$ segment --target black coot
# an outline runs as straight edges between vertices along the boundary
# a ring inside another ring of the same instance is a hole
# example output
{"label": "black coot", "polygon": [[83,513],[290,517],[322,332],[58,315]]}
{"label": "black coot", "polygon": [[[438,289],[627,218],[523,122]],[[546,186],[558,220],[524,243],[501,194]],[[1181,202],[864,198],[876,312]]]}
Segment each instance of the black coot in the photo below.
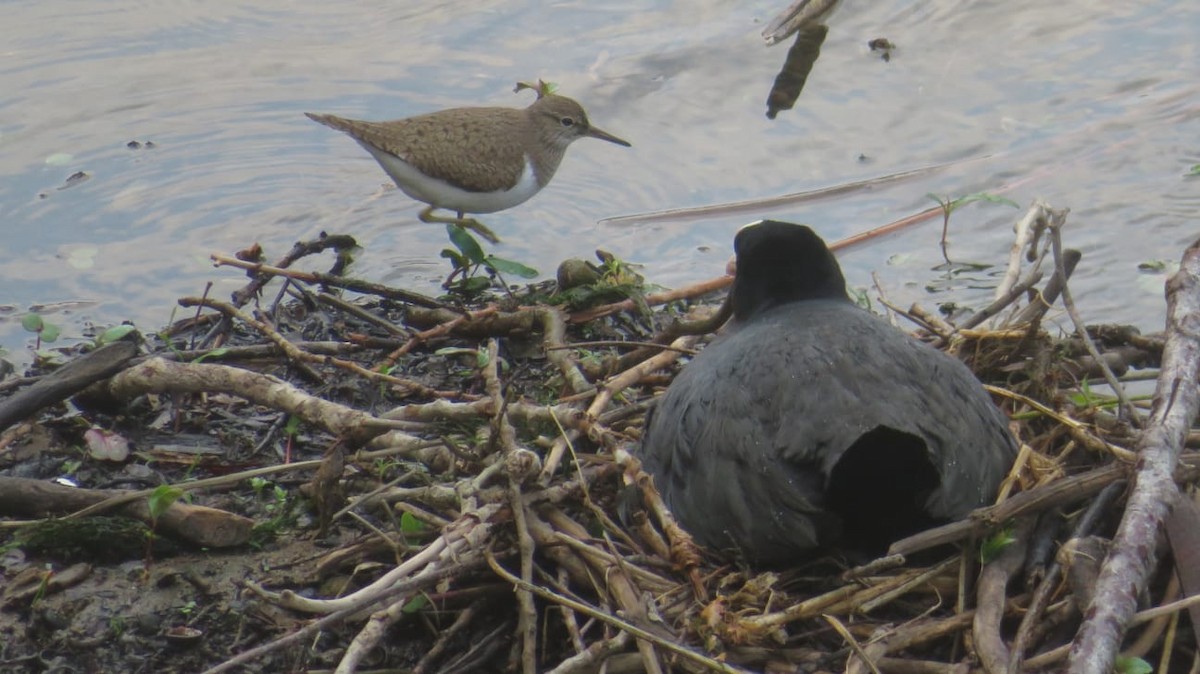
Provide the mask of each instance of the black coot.
{"label": "black coot", "polygon": [[735,550],[750,563],[781,565],[817,547],[835,546],[861,554],[880,554],[893,541],[940,522],[958,518],[991,501],[1014,459],[1016,446],[1005,419],[968,368],[955,359],[907,335],[850,302],[840,267],[822,239],[806,226],[764,220],[743,228],[736,237],[737,269],[730,296],[733,316],[726,330],[681,371],[650,416],[642,446],[643,463],[673,513],[698,542],[710,548]]}

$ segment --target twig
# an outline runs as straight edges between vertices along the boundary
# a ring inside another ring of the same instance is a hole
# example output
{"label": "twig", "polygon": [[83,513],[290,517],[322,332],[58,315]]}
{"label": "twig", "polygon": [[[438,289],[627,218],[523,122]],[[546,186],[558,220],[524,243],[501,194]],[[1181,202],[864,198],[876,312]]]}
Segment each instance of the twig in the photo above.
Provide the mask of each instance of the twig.
{"label": "twig", "polygon": [[424,674],[430,667],[446,650],[453,639],[466,628],[481,610],[482,603],[473,603],[463,609],[453,623],[447,628],[439,633],[437,642],[425,653],[414,667],[411,674]]}
{"label": "twig", "polygon": [[300,372],[311,382],[318,383],[322,381],[321,375],[311,368],[307,361],[316,358],[304,353],[281,335],[270,324],[251,316],[231,303],[205,297],[185,297],[178,300],[179,306],[190,307],[206,307],[219,311],[228,318],[235,318],[258,331],[281,350],[290,359]]}
{"label": "twig", "polygon": [[[619,560],[604,551],[582,543],[588,536],[587,530],[557,508],[545,507],[540,512],[557,531],[568,536],[555,536],[556,540],[573,545],[593,571],[595,577],[604,580],[604,590],[611,596],[619,610],[629,619],[643,625],[650,624],[647,603],[654,601],[648,597],[643,602],[643,593],[632,581]],[[662,670],[653,642],[638,639],[636,645],[642,658],[645,670],[650,674],[661,674]],[[629,567],[640,571],[638,567]]]}
{"label": "twig", "polygon": [[[193,349],[164,352],[154,356],[170,360],[185,362],[191,362],[201,358],[207,363],[274,358],[285,353],[277,345],[268,343],[242,346],[232,346],[219,349]],[[323,341],[300,341],[291,343],[302,351],[317,355],[347,355],[361,353],[366,349],[363,345],[349,342]],[[205,314],[212,317],[217,314]]]}
{"label": "twig", "polygon": [[[1074,303],[1068,282],[1062,284],[1062,298],[1063,304],[1088,352],[1100,367],[1106,381],[1119,401],[1124,416],[1132,423],[1136,423],[1138,416],[1135,409],[1126,395],[1123,387],[1113,374],[1100,354],[1089,334],[1085,325]],[[1066,210],[1052,212],[1049,229],[1056,265],[1056,274],[1065,279],[1066,273],[1061,238],[1061,228],[1065,221]]]}
{"label": "twig", "polygon": [[[656,306],[679,300],[695,298],[726,288],[732,283],[733,277],[726,275],[679,289],[649,294],[642,298],[645,306]],[[570,315],[568,322],[574,324],[585,323],[605,316],[624,311],[637,311],[642,304],[633,299],[627,299],[622,301],[583,310]]]}
{"label": "twig", "polygon": [[[645,306],[656,306],[678,300],[699,297],[728,287],[733,281],[733,275],[726,275],[679,289],[646,295],[643,299]],[[943,211],[938,207],[926,210],[880,227],[845,238],[829,245],[830,250],[837,251],[904,228],[927,219]],[[588,309],[572,314],[569,319],[569,323],[582,323],[623,311],[637,311],[642,304],[632,299]],[[641,219],[638,215],[631,219]]]}
{"label": "twig", "polygon": [[[389,629],[406,615],[405,607],[415,593],[407,593],[393,598],[387,607],[373,613],[364,625],[349,643],[339,661],[334,674],[355,674],[359,665],[383,639]],[[435,570],[436,566],[430,566],[427,571]]]}
{"label": "twig", "polygon": [[1082,253],[1077,250],[1068,248],[1063,251],[1063,270],[1065,277],[1056,270],[1041,291],[1036,294],[1033,300],[1011,320],[1006,323],[1012,325],[1032,324],[1041,319],[1061,294],[1063,286],[1073,273],[1082,257]]}
{"label": "twig", "polygon": [[440,397],[446,395],[415,381],[366,369],[356,363],[331,356],[311,354],[302,350],[279,334],[273,326],[252,317],[229,303],[207,298],[184,297],[178,300],[180,306],[203,306],[217,310],[229,317],[238,319],[259,331],[277,346],[309,380],[320,384],[324,378],[310,367],[309,363],[328,364],[352,372],[369,380],[383,382],[399,386],[411,393],[433,397]]}
{"label": "twig", "polygon": [[[863,602],[858,606],[857,611],[864,614],[888,604],[914,589],[941,575],[956,566],[958,562],[952,557],[908,578],[899,577],[900,582],[894,587],[875,597]],[[882,559],[890,559],[886,557]]]}
{"label": "twig", "polygon": [[333,599],[317,599],[301,596],[289,590],[277,593],[268,591],[254,582],[247,582],[247,588],[264,599],[293,610],[310,613],[329,613],[339,611],[351,606],[362,605],[367,599],[385,592],[394,585],[411,576],[418,577],[437,569],[439,560],[460,557],[469,549],[477,549],[486,542],[492,527],[492,519],[501,507],[497,504],[486,504],[475,511],[462,516],[423,549],[367,586],[349,595]]}
{"label": "twig", "polygon": [[1021,403],[1065,426],[1070,432],[1090,448],[1109,453],[1115,458],[1131,464],[1136,458],[1135,452],[1113,444],[1094,435],[1088,430],[1086,425],[1054,410],[1031,398],[1003,388],[989,385],[983,387],[993,394],[1011,399]]}
{"label": "twig", "polygon": [[707,593],[699,578],[699,569],[702,559],[702,553],[690,535],[678,524],[653,483],[653,478],[642,470],[640,460],[623,447],[618,447],[613,450],[614,461],[623,469],[623,478],[627,485],[637,485],[647,510],[652,513],[670,542],[670,558],[672,563],[685,570],[691,580],[696,597],[706,601]]}
{"label": "twig", "polygon": [[853,584],[842,586],[818,596],[807,599],[792,605],[779,612],[746,618],[743,622],[755,630],[764,632],[781,627],[789,623],[818,616],[827,611],[831,607],[845,601],[858,592],[859,588]]}
{"label": "twig", "polygon": [[1036,199],[1022,218],[1015,223],[1013,228],[1015,235],[1009,254],[1009,259],[1003,276],[995,291],[994,296],[998,299],[1010,294],[1011,289],[1015,286],[1020,275],[1022,255],[1027,248],[1031,248],[1042,230],[1047,226],[1051,211],[1050,207],[1044,202]]}
{"label": "twig", "polygon": [[[1142,624],[1166,615],[1186,610],[1200,605],[1200,595],[1193,595],[1173,602],[1136,613],[1129,622],[1129,627],[1136,627]],[[1039,669],[1052,665],[1067,657],[1072,649],[1072,644],[1065,644],[1059,647],[1027,659],[1023,671],[1027,671]],[[1107,674],[1108,670],[1101,670]]]}
{"label": "twig", "polygon": [[544,338],[544,347],[548,359],[557,366],[573,392],[577,394],[592,390],[594,386],[585,378],[568,350],[565,342],[566,320],[565,315],[558,307],[540,306],[532,310],[540,317]]}
{"label": "twig", "polygon": [[[665,367],[679,358],[683,350],[688,349],[697,341],[698,337],[689,336],[677,339],[672,345],[673,349],[664,351],[645,361],[609,379],[599,391],[585,414],[585,419],[593,420],[606,410],[613,397],[649,374]],[[567,443],[575,439],[572,435],[560,437],[555,443],[548,454],[541,474],[538,478],[545,484],[557,470],[567,448]],[[595,424],[585,420],[583,428],[590,430]]]}
{"label": "twig", "polygon": [[320,302],[334,307],[382,329],[396,337],[408,337],[411,332],[397,326],[392,322],[374,314],[358,305],[328,293],[318,293],[314,296]]}
{"label": "twig", "polygon": [[[811,200],[828,198],[926,175],[936,171],[974,161],[973,158],[942,163],[847,183],[776,196],[704,206],[680,208],[630,215],[610,217],[601,220],[601,224],[642,223],[686,218],[695,219],[702,217],[725,216],[738,213],[758,213],[771,206],[793,205]],[[922,213],[927,218],[941,212],[941,208],[932,208]]]}
{"label": "twig", "polygon": [[670,345],[647,341],[629,340],[589,340],[585,341],[578,341],[558,346],[549,346],[545,347],[547,351],[577,349],[601,347],[628,348],[632,347],[649,349],[654,351],[669,350],[679,351],[685,355],[696,355],[699,351],[695,349],[682,349]]}
{"label": "twig", "polygon": [[1026,519],[1016,526],[1013,536],[1014,541],[1000,553],[998,557],[985,565],[981,572],[977,588],[977,606],[973,622],[972,632],[976,652],[985,670],[990,674],[1003,674],[1007,669],[1009,654],[1000,633],[1008,581],[1019,571],[1025,556],[1027,540],[1033,524],[1032,519]]}
{"label": "twig", "polygon": [[1011,288],[1008,293],[996,299],[990,304],[976,312],[961,323],[959,329],[964,330],[976,327],[1002,311],[1009,306],[1020,296],[1035,286],[1041,279],[1043,275],[1040,270],[1032,270],[1029,274]]}
{"label": "twig", "polygon": [[412,304],[423,307],[436,308],[446,308],[448,305],[421,294],[389,287],[346,277],[315,272],[302,272],[259,263],[248,262],[220,254],[214,254],[210,256],[215,266],[230,266],[246,270],[250,272],[283,277],[331,287],[338,287],[364,294],[371,294]]}
{"label": "twig", "polygon": [[[514,430],[507,418],[499,374],[499,347],[496,338],[488,340],[488,361],[483,370],[486,389],[496,409],[493,425],[494,438],[498,443],[504,456],[508,485],[509,506],[512,510],[517,533],[521,579],[532,585],[534,541],[529,531],[526,510],[521,488],[521,481],[533,472],[529,466],[521,466],[522,462],[518,456],[522,450],[516,446]],[[524,674],[537,674],[537,614],[532,593],[519,587],[516,591],[518,607],[518,619],[517,636],[521,650],[521,667]]]}
{"label": "twig", "polygon": [[[170,392],[185,393],[219,392],[235,395],[252,402],[295,415],[328,431],[334,435],[347,437],[351,445],[362,442],[385,431],[387,423],[369,414],[312,395],[276,377],[218,364],[177,363],[160,358],[152,358],[118,374],[88,391],[117,400],[127,400],[141,394]],[[424,444],[424,440],[392,431],[389,435],[393,444],[415,446]]]}
{"label": "twig", "polygon": [[507,571],[495,558],[489,550],[484,554],[489,565],[497,575],[516,586],[523,588],[547,600],[564,606],[626,632],[638,639],[648,641],[659,647],[674,653],[709,670],[731,674],[750,674],[747,671],[716,660],[627,622],[600,609],[555,593],[547,589],[526,582]]}
{"label": "twig", "polygon": [[[322,464],[322,460],[313,460],[282,465],[269,466],[216,477],[182,482],[170,485],[171,488],[186,492],[214,487],[231,485],[255,477],[284,472],[298,471],[317,468]],[[157,488],[126,492],[82,509],[64,517],[64,519],[78,518],[96,514],[141,499],[146,499],[161,487]]]}
{"label": "twig", "polygon": [[587,413],[590,418],[596,418],[605,410],[613,398],[627,388],[635,384],[649,374],[666,367],[678,359],[681,354],[681,349],[689,349],[699,338],[695,336],[688,336],[677,339],[672,344],[676,349],[663,352],[609,379],[601,389],[589,408]]}
{"label": "twig", "polygon": [[[609,656],[623,651],[627,646],[631,637],[630,632],[620,631],[612,638],[598,640],[579,653],[562,661],[558,666],[546,673],[549,674],[583,674],[597,671],[596,664],[602,661]],[[564,607],[565,612],[568,607]]]}
{"label": "twig", "polygon": [[825,613],[822,617],[847,644],[850,648],[858,657],[870,670],[874,674],[881,674],[881,673],[873,658],[867,653],[850,632],[836,617]]}
{"label": "twig", "polygon": [[[354,238],[346,235],[321,235],[317,239],[297,242],[273,267],[284,270],[294,262],[306,256],[320,253],[331,248],[339,252],[339,258],[341,251],[352,249],[358,245]],[[276,274],[256,273],[249,269],[247,275],[252,278],[251,282],[233,293],[231,297],[238,307],[242,307],[257,295],[261,290]],[[256,244],[245,251],[239,252],[236,260],[243,264],[255,264],[251,259],[259,259],[263,257],[261,248]],[[340,265],[335,265],[335,270],[340,274]]]}
{"label": "twig", "polygon": [[436,569],[427,574],[402,581],[374,596],[353,604],[313,622],[298,630],[278,639],[244,652],[216,666],[206,670],[200,674],[220,674],[231,670],[272,652],[302,641],[320,631],[344,621],[351,616],[376,604],[387,600],[397,595],[429,587],[441,580],[482,566],[482,560],[470,560],[462,564]]}
{"label": "twig", "polygon": [[[1062,566],[1055,560],[1033,594],[1028,609],[1023,616],[1010,648],[1008,667],[1008,674],[1020,674],[1025,651],[1031,641],[1034,628],[1039,624],[1052,596],[1057,590],[1060,584]],[[1071,534],[1072,539],[1091,535],[1100,517],[1108,512],[1113,502],[1124,489],[1125,481],[1117,481],[1108,485],[1094,498],[1083,515],[1079,519]]]}

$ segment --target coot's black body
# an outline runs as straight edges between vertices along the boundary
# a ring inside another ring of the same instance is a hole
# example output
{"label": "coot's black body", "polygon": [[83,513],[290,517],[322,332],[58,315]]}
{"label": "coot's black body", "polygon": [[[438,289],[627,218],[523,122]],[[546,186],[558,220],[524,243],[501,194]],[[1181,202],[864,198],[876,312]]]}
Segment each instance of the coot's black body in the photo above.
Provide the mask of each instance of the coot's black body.
{"label": "coot's black body", "polygon": [[737,271],[731,294],[733,317],[726,332],[694,358],[675,379],[648,420],[642,447],[643,464],[674,514],[703,546],[735,550],[751,563],[782,565],[817,547],[835,546],[870,554],[882,553],[890,542],[942,521],[956,519],[992,500],[1017,450],[1004,418],[971,372],[959,361],[906,335],[850,302],[840,268],[823,241],[809,227],[766,221],[744,227],[736,237]]}

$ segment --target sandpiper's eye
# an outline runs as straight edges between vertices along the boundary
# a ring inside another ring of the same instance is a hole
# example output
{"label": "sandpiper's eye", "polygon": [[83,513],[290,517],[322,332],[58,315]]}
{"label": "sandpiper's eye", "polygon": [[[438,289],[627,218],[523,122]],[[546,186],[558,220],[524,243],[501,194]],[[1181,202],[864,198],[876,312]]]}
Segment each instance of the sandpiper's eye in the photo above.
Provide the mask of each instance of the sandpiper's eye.
{"label": "sandpiper's eye", "polygon": [[575,125],[575,121],[572,117],[565,116],[560,119],[560,122],[563,127],[571,127]]}

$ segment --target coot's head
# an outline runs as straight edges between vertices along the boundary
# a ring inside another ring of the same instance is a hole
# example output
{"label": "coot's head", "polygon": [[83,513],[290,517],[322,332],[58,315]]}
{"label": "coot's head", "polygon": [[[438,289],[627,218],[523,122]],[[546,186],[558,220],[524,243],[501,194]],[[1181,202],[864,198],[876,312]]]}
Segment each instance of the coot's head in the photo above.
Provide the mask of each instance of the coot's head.
{"label": "coot's head", "polygon": [[730,296],[734,319],[744,321],[774,306],[799,301],[821,299],[835,299],[849,301],[842,272],[835,258],[823,240],[808,226],[769,220],[763,220],[743,227],[736,236],[734,243],[737,260],[737,269]]}

